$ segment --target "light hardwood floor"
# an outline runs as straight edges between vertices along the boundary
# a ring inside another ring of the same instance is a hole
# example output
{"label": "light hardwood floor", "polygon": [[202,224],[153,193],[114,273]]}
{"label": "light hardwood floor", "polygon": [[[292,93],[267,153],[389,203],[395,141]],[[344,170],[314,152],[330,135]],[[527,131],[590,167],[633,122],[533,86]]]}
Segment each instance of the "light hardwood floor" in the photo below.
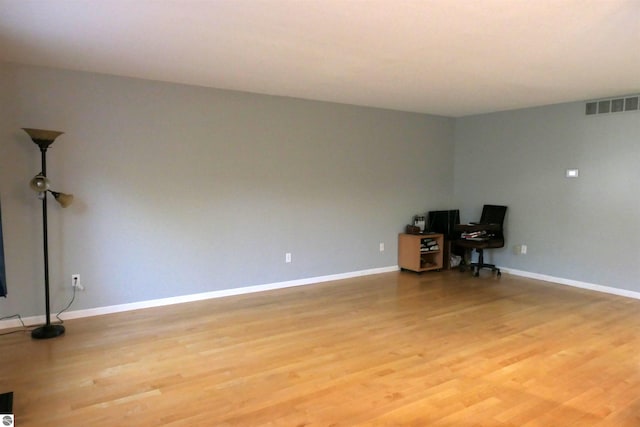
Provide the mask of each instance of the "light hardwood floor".
{"label": "light hardwood floor", "polygon": [[17,426],[415,426],[547,426],[640,426],[640,301],[509,276],[476,278],[455,271],[417,275],[403,271],[275,291],[67,321],[65,337],[35,342],[27,332],[0,337],[0,392],[13,391]]}

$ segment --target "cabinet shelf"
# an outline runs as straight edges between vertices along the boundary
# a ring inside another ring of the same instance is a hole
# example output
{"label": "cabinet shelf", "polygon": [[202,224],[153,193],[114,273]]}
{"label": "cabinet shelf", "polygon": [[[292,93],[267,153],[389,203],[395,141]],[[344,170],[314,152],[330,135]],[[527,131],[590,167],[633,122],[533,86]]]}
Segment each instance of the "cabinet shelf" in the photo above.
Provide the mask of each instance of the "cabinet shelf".
{"label": "cabinet shelf", "polygon": [[[420,272],[443,269],[443,254],[442,250],[444,242],[443,234],[419,234],[417,235],[404,233],[399,235],[398,248],[398,264],[400,268],[416,272]],[[428,244],[437,245],[438,250],[423,250]]]}

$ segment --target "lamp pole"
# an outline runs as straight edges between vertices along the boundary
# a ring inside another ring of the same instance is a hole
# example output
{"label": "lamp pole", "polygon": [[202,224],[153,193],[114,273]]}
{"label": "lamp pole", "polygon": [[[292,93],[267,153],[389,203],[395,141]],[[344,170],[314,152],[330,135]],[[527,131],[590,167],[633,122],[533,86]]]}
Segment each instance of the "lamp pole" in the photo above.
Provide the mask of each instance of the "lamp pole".
{"label": "lamp pole", "polygon": [[[48,244],[48,227],[47,204],[47,193],[46,191],[42,193],[42,209],[43,231],[44,274],[45,286],[45,299],[46,321],[45,325],[32,331],[32,338],[51,338],[62,334],[66,331],[63,325],[51,325],[50,316],[50,302],[49,269]],[[46,179],[46,153],[47,147],[41,145],[40,149],[41,153],[42,174]]]}

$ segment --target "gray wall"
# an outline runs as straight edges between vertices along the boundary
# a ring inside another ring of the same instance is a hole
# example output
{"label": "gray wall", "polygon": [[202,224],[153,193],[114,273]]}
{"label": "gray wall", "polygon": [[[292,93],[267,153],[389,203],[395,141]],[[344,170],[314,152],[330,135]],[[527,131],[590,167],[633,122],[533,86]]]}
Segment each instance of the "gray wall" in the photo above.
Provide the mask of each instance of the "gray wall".
{"label": "gray wall", "polygon": [[[71,274],[79,272],[87,289],[73,306],[74,310],[392,266],[397,265],[397,234],[416,212],[449,207],[453,190],[453,120],[431,116],[251,94],[0,63],[0,193],[2,197],[9,298],[0,302],[0,315],[19,313],[25,316],[44,313],[40,204],[26,184],[40,169],[39,151],[19,128],[32,127],[64,131],[48,152],[48,170],[54,189],[75,194],[75,204],[64,211],[50,201],[50,232],[52,308],[57,311],[69,300]],[[293,253],[293,263],[284,264],[284,252]],[[387,246],[384,252],[377,250],[381,241]]]}
{"label": "gray wall", "polygon": [[[509,206],[507,217],[507,247],[493,252],[493,259],[500,265],[524,271],[640,292],[640,228],[637,224],[640,213],[638,186],[640,182],[640,113],[632,112],[586,117],[583,102],[558,105],[462,118],[456,121],[455,138],[455,174],[454,197],[463,212],[463,221],[478,220],[483,203],[505,204]],[[565,179],[566,168],[579,168],[580,178]],[[522,244],[528,245],[528,255],[515,255],[513,247]]]}

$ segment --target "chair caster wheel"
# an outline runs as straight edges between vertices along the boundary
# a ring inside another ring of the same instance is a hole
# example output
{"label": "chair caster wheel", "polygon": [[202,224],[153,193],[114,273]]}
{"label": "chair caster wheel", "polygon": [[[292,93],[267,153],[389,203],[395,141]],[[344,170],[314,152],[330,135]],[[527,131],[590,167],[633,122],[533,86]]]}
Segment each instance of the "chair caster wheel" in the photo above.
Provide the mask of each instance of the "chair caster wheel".
{"label": "chair caster wheel", "polygon": [[501,273],[499,270],[497,273],[497,277],[501,277]]}

